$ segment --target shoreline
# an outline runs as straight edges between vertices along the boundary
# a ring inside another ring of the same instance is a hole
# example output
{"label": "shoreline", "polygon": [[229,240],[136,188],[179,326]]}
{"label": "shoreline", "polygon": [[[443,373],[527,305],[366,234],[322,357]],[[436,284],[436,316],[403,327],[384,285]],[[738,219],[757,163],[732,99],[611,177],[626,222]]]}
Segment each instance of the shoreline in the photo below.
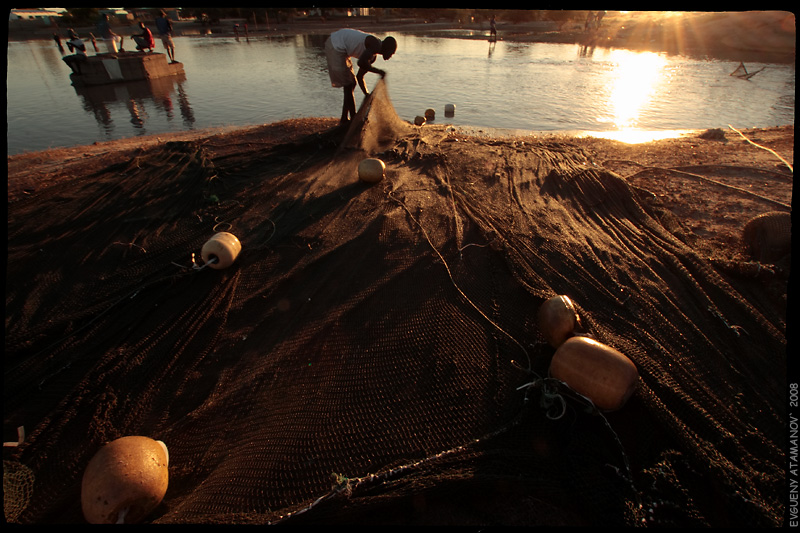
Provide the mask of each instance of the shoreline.
{"label": "shoreline", "polygon": [[[197,130],[157,133],[141,136],[133,136],[81,145],[59,146],[7,155],[9,166],[9,179],[11,179],[11,165],[27,160],[52,161],[59,158],[70,159],[93,156],[114,151],[138,150],[169,142],[196,141],[229,134],[244,135],[262,128],[295,121],[297,119],[285,119],[263,124],[214,126]],[[443,124],[433,124],[427,127],[445,127],[455,134],[482,139],[528,138],[535,139],[583,139],[587,138],[602,139],[630,145],[640,145],[663,140],[676,139],[702,133],[705,129],[636,130],[624,131],[554,130],[530,130],[476,126]],[[795,128],[792,124],[775,126],[747,128],[743,131],[757,131],[774,129]],[[334,117],[307,117],[303,120],[320,121],[335,121]]]}
{"label": "shoreline", "polygon": [[[632,18],[612,12],[607,16],[601,29],[595,32],[582,32],[582,24],[568,23],[553,31],[554,22],[514,23],[498,21],[499,41],[577,44],[593,47],[637,49],[673,53],[708,55],[718,58],[728,55],[746,60],[745,55],[754,56],[794,57],[794,15],[788,12],[764,11],[765,12],[691,13],[679,18],[658,16],[659,11],[636,16],[637,23],[632,27],[629,22]],[[321,34],[343,26],[358,27],[375,33],[396,32],[434,37],[446,34],[447,38],[470,39],[485,39],[488,34],[488,21],[479,21],[469,24],[459,24],[451,22],[423,22],[411,19],[391,19],[377,20],[373,17],[351,18],[344,20],[307,20],[276,24],[267,29],[262,25],[250,31],[252,38],[282,37],[305,34]],[[544,131],[513,130],[506,132],[499,128],[452,126],[482,135],[528,135],[593,136],[630,142],[627,132],[559,130]],[[732,43],[727,34],[736,34],[743,24],[748,23],[754,28],[768,28],[784,20],[787,15],[792,17],[792,31],[781,31],[779,35],[758,40],[759,33]],[[153,138],[193,138],[205,131],[228,131],[238,128],[255,128],[264,124],[214,127],[202,130],[152,134]],[[702,41],[714,46],[698,45],[698,38],[679,40],[676,35],[684,31],[686,25],[705,28]],[[690,134],[696,130],[645,130],[656,133],[643,141],[686,133]],[[39,150],[25,151],[6,156],[10,158],[32,153],[64,150],[70,146],[55,146]],[[180,22],[181,31],[199,31],[200,23]],[[206,36],[210,38],[226,38],[234,35],[233,30],[223,31],[220,26],[220,32]],[[24,33],[29,38],[50,39],[51,28],[47,34]],[[763,48],[742,51],[742,46],[751,46],[754,40]],[[20,31],[9,33],[9,41],[20,37]],[[100,142],[103,146],[126,138]],[[135,137],[145,143],[149,136]],[[683,48],[678,50],[678,42],[683,42]],[[79,28],[88,32],[93,28]],[[635,133],[646,136],[644,132]]]}
{"label": "shoreline", "polygon": [[[317,117],[315,118],[291,119],[246,126],[219,126],[196,130],[156,134],[97,142],[92,144],[50,148],[7,156],[8,184],[8,201],[12,202],[39,188],[48,186],[68,176],[74,169],[77,174],[86,174],[84,168],[109,165],[170,142],[195,142],[204,144],[214,140],[232,139],[237,141],[259,143],[270,140],[316,134],[335,127],[339,120],[333,117]],[[697,159],[700,147],[693,141],[713,130],[663,130],[672,134],[668,137],[648,139],[637,142],[628,142],[595,132],[573,130],[555,131],[535,131],[436,124],[431,124],[425,129],[439,129],[452,137],[467,137],[479,142],[499,142],[519,140],[526,142],[558,142],[581,146],[598,146],[611,147],[618,153],[659,154],[656,161],[663,162],[667,159],[683,159],[690,156],[680,153],[688,147],[693,151],[690,158]],[[765,135],[778,140],[783,144],[793,145],[794,124],[771,127],[742,129],[741,133],[748,138],[758,138]],[[719,141],[712,144],[703,143],[703,162],[710,163],[738,157],[730,153],[724,154],[717,146]],[[741,137],[732,131],[720,130],[724,145],[728,144],[726,137],[740,141]],[[779,161],[772,156],[765,157],[763,152],[760,159]],[[248,144],[236,150],[246,151]],[[787,157],[793,161],[793,151]]]}

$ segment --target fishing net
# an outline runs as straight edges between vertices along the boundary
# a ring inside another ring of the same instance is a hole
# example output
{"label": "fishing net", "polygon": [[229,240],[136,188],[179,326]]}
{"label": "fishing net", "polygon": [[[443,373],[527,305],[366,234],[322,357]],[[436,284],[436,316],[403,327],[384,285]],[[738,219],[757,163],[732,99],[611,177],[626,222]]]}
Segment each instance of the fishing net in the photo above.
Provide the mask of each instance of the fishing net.
{"label": "fishing net", "polygon": [[7,522],[11,523],[15,522],[27,505],[33,490],[34,478],[32,471],[27,467],[18,463],[3,460],[3,483],[4,505],[4,515]]}
{"label": "fishing net", "polygon": [[[129,162],[71,179],[9,205],[4,392],[4,432],[26,426],[25,442],[4,449],[4,458],[28,469],[36,485],[12,518],[23,523],[81,523],[80,482],[86,464],[103,443],[125,435],[144,435],[163,441],[170,448],[169,488],[163,501],[147,520],[156,523],[260,523],[753,526],[779,526],[784,514],[786,346],[784,310],[741,296],[759,293],[758,279],[717,269],[667,229],[621,177],[595,167],[583,152],[564,142],[479,139],[466,143],[443,128],[417,128],[396,117],[383,82],[379,82],[344,137],[336,129],[227,157],[215,157],[212,144],[177,141],[144,150]],[[639,389],[621,410],[605,414],[546,374],[554,349],[545,343],[535,320],[540,304],[558,293],[573,299],[587,334],[627,355],[639,367]],[[231,268],[213,270],[199,260],[200,247],[219,230],[240,238],[243,250]],[[367,155],[386,161],[386,178],[375,185],[357,181],[357,165]]]}

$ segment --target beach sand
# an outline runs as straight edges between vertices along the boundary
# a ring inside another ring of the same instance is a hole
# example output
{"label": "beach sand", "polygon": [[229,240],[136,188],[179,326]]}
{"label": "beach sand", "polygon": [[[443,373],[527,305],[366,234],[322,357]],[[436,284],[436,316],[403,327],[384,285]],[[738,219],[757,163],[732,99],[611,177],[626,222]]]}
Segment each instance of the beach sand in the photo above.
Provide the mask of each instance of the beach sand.
{"label": "beach sand", "polygon": [[[738,254],[742,228],[751,217],[780,206],[768,200],[791,206],[792,178],[785,162],[793,166],[794,126],[746,129],[739,133],[732,129],[695,132],[673,138],[634,144],[595,137],[557,134],[510,135],[500,130],[451,127],[431,124],[422,127],[439,129],[479,153],[488,151],[492,143],[529,143],[558,142],[584,152],[589,163],[618,173],[635,185],[653,193],[652,204],[671,210],[698,239],[699,243],[726,255]],[[289,120],[260,126],[215,128],[197,131],[153,135],[15,155],[8,158],[8,201],[12,202],[63,180],[81,179],[108,166],[129,160],[139,153],[171,141],[194,141],[208,147],[211,154],[216,156],[245,155],[252,150],[276,145],[323,132],[336,126],[335,118]],[[696,178],[697,174],[712,179],[718,183]],[[663,171],[665,169],[682,169],[684,173]],[[742,189],[735,192],[721,183]]]}
{"label": "beach sand", "polygon": [[[791,210],[794,127],[696,131],[680,137],[636,144],[592,137],[462,129],[434,123],[416,127],[396,117],[385,93],[376,90],[349,132],[336,128],[336,118],[314,118],[121,140],[8,157],[9,248],[4,369],[4,442],[24,426],[25,437],[3,451],[7,520],[25,523],[82,523],[80,477],[96,449],[120,435],[140,434],[163,440],[170,450],[169,487],[165,499],[144,521],[164,523],[535,525],[778,526],[786,515],[787,328],[789,254],[774,262],[755,262],[741,241],[744,224],[756,214]],[[565,417],[555,418],[541,379],[555,351],[543,341],[535,312],[553,294],[570,294],[589,333],[630,357],[639,369],[638,389],[622,409],[602,416],[560,384]],[[228,269],[192,268],[196,252],[211,234],[229,229],[243,240],[243,252]],[[385,159],[388,174],[377,184],[359,184],[355,169],[365,155]]]}

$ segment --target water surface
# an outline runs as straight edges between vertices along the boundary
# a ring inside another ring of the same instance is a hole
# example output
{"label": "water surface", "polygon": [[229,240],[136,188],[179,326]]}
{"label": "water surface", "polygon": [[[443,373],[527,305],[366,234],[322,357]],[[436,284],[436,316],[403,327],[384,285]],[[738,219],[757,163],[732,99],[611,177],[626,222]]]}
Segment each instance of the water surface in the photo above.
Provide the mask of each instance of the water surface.
{"label": "water surface", "polygon": [[[379,58],[375,64],[388,71],[387,82],[392,101],[400,117],[410,121],[430,108],[436,110],[436,122],[467,126],[542,131],[588,131],[610,133],[644,130],[660,131],[734,127],[739,128],[793,125],[795,81],[794,64],[746,64],[748,71],[765,69],[747,81],[730,75],[739,63],[606,48],[591,49],[572,44],[500,42],[395,34],[399,50],[387,63]],[[186,76],[81,89],[70,85],[69,70],[53,41],[9,42],[7,85],[8,154],[151,134],[192,130],[217,126],[262,124],[295,117],[337,117],[341,114],[342,92],[330,86],[323,50],[325,35],[301,35],[292,37],[221,37],[199,36],[175,38],[176,58],[184,64]],[[453,118],[444,117],[445,104],[457,105]],[[367,87],[375,85],[378,76],[367,74]],[[357,88],[357,106],[364,99]]]}

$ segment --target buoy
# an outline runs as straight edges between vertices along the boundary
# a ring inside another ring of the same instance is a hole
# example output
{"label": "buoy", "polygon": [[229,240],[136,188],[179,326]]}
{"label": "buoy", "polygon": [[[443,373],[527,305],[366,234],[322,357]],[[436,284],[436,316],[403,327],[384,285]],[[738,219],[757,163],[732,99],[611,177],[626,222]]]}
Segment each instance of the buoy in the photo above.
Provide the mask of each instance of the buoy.
{"label": "buoy", "polygon": [[425,111],[424,115],[427,121],[431,121],[435,119],[435,110],[431,108],[430,108]]}
{"label": "buoy", "polygon": [[746,224],[743,231],[743,240],[752,257],[761,262],[773,263],[779,260],[791,252],[792,244],[792,233],[791,212],[770,211],[756,216],[750,219]]}
{"label": "buoy", "polygon": [[423,116],[416,116],[414,120],[415,125],[420,126],[424,125],[426,121],[425,117]]}
{"label": "buoy", "polygon": [[382,160],[375,158],[368,158],[361,161],[358,168],[358,174],[360,179],[365,182],[372,183],[378,182],[383,179],[385,172],[385,164]]}
{"label": "buoy", "polygon": [[573,335],[580,324],[580,320],[574,304],[568,296],[564,295],[557,295],[544,302],[540,308],[538,314],[538,322],[539,328],[546,341],[554,348],[558,348],[565,340]]}
{"label": "buoy", "polygon": [[445,107],[445,116],[448,117],[452,117],[454,116],[455,108],[455,104],[446,104]]}
{"label": "buoy", "polygon": [[606,411],[613,411],[621,408],[635,391],[638,384],[638,371],[634,363],[619,351],[588,337],[576,336],[568,339],[557,349],[552,359],[549,370],[550,376],[564,382],[573,390],[590,399],[599,410]]}
{"label": "buoy", "polygon": [[161,503],[168,487],[168,452],[165,443],[142,436],[126,436],[118,439],[104,445],[89,462],[82,478],[81,501],[84,516],[90,524],[136,523],[142,520]]}
{"label": "buoy", "polygon": [[[217,269],[223,269],[232,265],[240,253],[242,246],[238,238],[234,235],[228,232],[219,232],[206,242],[201,250],[201,254],[202,260],[212,268]],[[212,259],[216,260],[209,264]]]}

